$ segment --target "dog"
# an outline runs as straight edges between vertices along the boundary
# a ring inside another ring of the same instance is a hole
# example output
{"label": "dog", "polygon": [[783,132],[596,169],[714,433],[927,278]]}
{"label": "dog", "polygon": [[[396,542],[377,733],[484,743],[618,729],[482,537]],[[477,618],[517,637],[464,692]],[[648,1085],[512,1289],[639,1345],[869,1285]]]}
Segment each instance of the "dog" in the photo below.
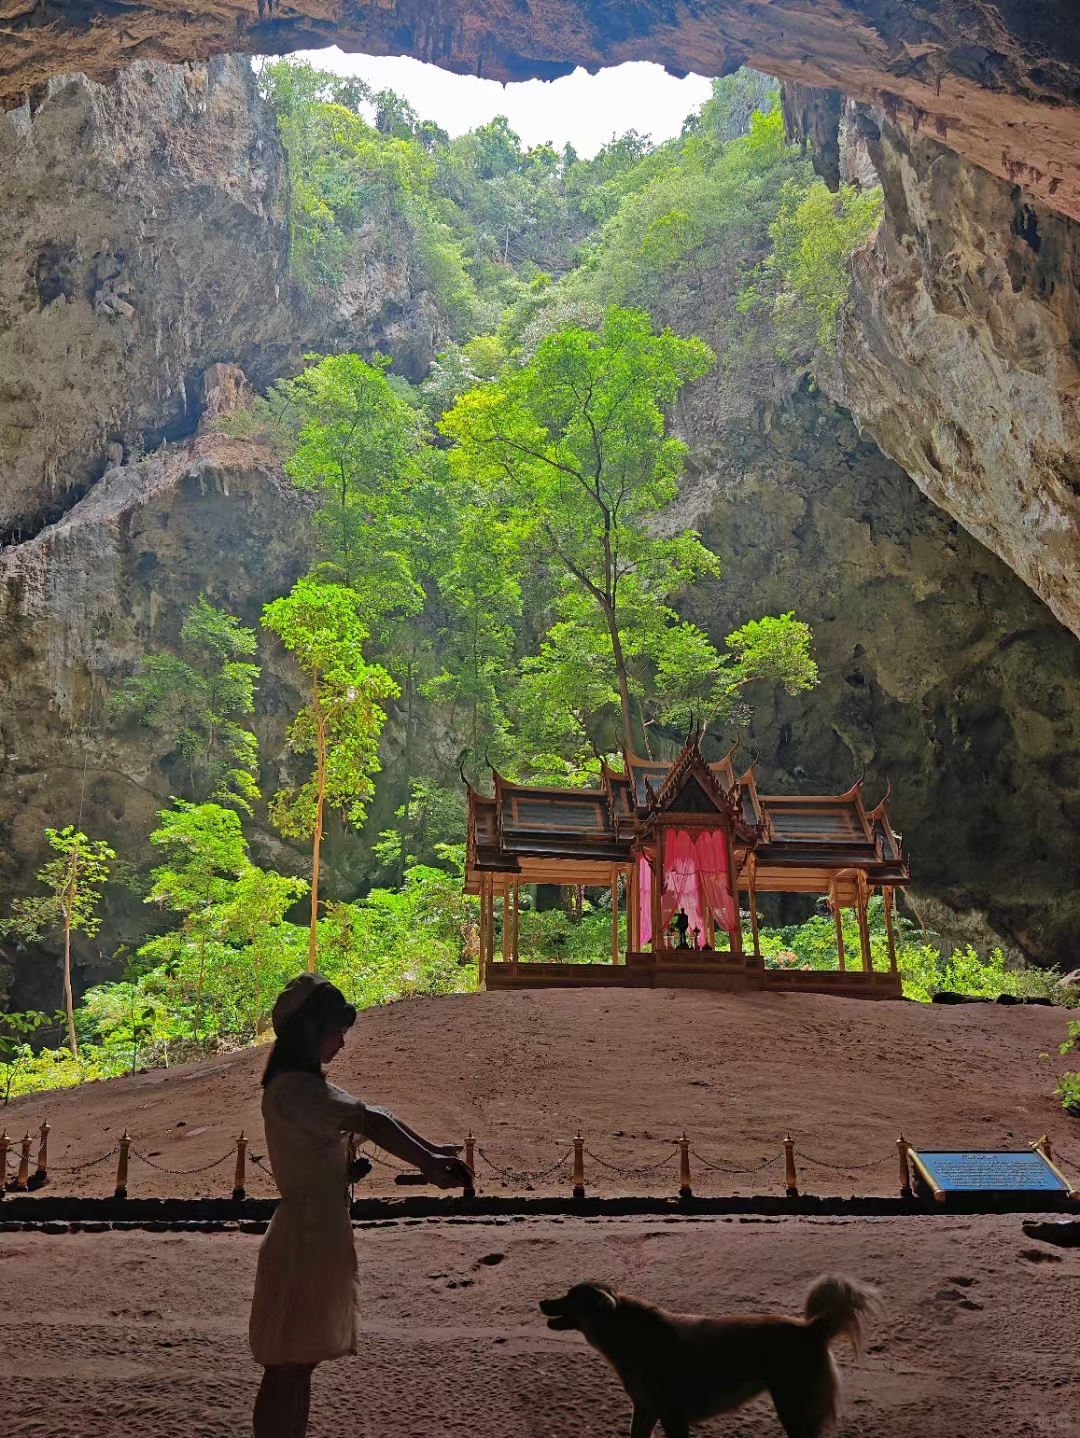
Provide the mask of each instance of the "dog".
{"label": "dog", "polygon": [[877,1290],[849,1278],[827,1275],[815,1281],[807,1296],[802,1317],[760,1315],[716,1318],[677,1314],[623,1295],[604,1284],[578,1283],[562,1297],[542,1300],[539,1305],[553,1331],[577,1330],[613,1366],[634,1405],[630,1438],[651,1438],[658,1422],[667,1438],[689,1438],[690,1424],[736,1409],[763,1392],[769,1392],[787,1438],[821,1438],[831,1430],[837,1415],[840,1379],[829,1349],[838,1338],[846,1335],[857,1355],[862,1342],[864,1317],[879,1308]]}

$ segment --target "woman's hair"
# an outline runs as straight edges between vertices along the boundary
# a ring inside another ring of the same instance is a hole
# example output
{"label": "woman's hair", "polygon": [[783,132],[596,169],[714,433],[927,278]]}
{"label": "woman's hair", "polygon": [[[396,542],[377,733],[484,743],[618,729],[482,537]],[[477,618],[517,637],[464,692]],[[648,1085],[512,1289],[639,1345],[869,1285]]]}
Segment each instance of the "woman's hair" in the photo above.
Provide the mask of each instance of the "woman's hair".
{"label": "woman's hair", "polygon": [[356,1009],[348,1003],[340,990],[330,983],[320,983],[302,1005],[282,1024],[268,1058],[262,1080],[263,1088],[280,1073],[298,1071],[322,1075],[319,1051],[322,1038],[333,1031],[343,1032],[352,1027],[356,1017]]}

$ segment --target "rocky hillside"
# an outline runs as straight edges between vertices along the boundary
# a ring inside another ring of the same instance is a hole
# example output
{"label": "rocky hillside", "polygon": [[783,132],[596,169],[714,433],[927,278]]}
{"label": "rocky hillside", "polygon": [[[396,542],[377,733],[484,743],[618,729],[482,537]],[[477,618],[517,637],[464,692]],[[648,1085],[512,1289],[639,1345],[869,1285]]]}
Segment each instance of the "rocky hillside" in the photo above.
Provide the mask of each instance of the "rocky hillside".
{"label": "rocky hillside", "polygon": [[76,75],[53,80],[41,101],[0,115],[0,475],[0,541],[24,539],[64,512],[112,464],[192,433],[204,404],[201,375],[212,363],[237,362],[258,388],[299,367],[306,350],[387,349],[405,370],[422,374],[439,344],[441,323],[436,303],[410,271],[408,246],[375,235],[340,288],[313,295],[294,284],[288,272],[287,170],[271,112],[259,97],[248,60],[222,59],[203,65],[133,64],[108,88]]}

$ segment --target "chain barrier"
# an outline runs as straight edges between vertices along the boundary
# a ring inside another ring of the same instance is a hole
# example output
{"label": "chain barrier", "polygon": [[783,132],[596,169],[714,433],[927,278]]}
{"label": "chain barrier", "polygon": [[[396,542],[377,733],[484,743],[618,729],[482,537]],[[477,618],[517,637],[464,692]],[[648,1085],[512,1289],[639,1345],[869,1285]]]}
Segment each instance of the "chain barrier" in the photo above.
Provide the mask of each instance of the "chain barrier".
{"label": "chain barrier", "polygon": [[1055,1150],[1053,1157],[1053,1162],[1059,1164],[1063,1163],[1070,1169],[1079,1174],[1080,1174],[1080,1163],[1077,1162]]}
{"label": "chain barrier", "polygon": [[77,1173],[85,1169],[97,1166],[112,1157],[118,1152],[118,1148],[114,1148],[94,1159],[74,1164],[65,1164],[55,1163],[50,1160],[47,1171],[51,1173],[52,1171],[62,1172]]}
{"label": "chain barrier", "polygon": [[889,1162],[896,1162],[896,1153],[895,1149],[883,1157],[869,1162],[861,1163],[833,1163],[811,1157],[795,1149],[795,1156],[802,1161],[813,1166],[840,1172],[857,1171],[879,1167]]}
{"label": "chain barrier", "polygon": [[276,1186],[276,1182],[272,1171],[264,1162],[261,1156],[253,1154],[249,1152],[247,1156],[249,1161],[254,1165]]}
{"label": "chain barrier", "polygon": [[783,1158],[782,1152],[762,1160],[754,1166],[746,1167],[727,1166],[715,1163],[703,1157],[695,1149],[689,1149],[690,1155],[707,1169],[713,1171],[733,1175],[754,1175]]}
{"label": "chain barrier", "polygon": [[378,1166],[386,1168],[398,1173],[415,1172],[413,1168],[396,1164],[378,1156],[378,1150],[369,1152],[362,1148],[357,1151],[359,1156],[371,1161]]}
{"label": "chain barrier", "polygon": [[198,1167],[185,1169],[172,1169],[156,1163],[151,1159],[133,1148],[130,1151],[132,1156],[156,1171],[176,1176],[189,1176],[204,1173],[220,1166],[235,1157],[236,1149],[235,1145],[219,1159]]}
{"label": "chain barrier", "polygon": [[570,1159],[573,1152],[572,1147],[568,1149],[556,1163],[547,1169],[535,1172],[519,1172],[502,1168],[495,1164],[481,1147],[477,1146],[476,1152],[487,1166],[501,1177],[511,1181],[525,1183],[536,1182],[549,1177],[563,1168]]}
{"label": "chain barrier", "polygon": [[677,1146],[670,1154],[655,1163],[638,1167],[622,1167],[611,1163],[598,1156],[589,1149],[584,1150],[585,1155],[603,1168],[625,1177],[643,1177],[673,1163],[679,1158],[680,1151]]}

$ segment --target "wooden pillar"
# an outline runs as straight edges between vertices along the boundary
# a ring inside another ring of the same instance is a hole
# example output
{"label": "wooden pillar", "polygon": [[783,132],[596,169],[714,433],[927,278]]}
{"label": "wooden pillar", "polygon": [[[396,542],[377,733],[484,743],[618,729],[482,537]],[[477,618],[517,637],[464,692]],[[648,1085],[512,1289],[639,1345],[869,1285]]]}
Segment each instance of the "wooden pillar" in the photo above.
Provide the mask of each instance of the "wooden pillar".
{"label": "wooden pillar", "polygon": [[507,882],[503,892],[503,922],[502,945],[502,956],[503,962],[509,962],[511,951],[510,893],[510,886]]}
{"label": "wooden pillar", "polygon": [[512,961],[516,964],[519,960],[519,926],[520,904],[520,881],[515,881],[513,888],[512,944]]}
{"label": "wooden pillar", "polygon": [[842,913],[839,898],[839,888],[837,883],[834,879],[831,888],[831,905],[834,917],[837,946],[839,968],[841,972],[846,971],[846,960],[842,928]]}
{"label": "wooden pillar", "polygon": [[884,886],[882,890],[887,937],[890,974],[895,975],[897,971],[897,959],[893,921],[893,890],[891,886]]}
{"label": "wooden pillar", "polygon": [[612,909],[611,932],[611,960],[613,965],[617,965],[619,961],[619,877],[617,869],[613,869],[611,881],[611,905]]}
{"label": "wooden pillar", "polygon": [[483,875],[481,879],[480,957],[479,955],[478,976],[479,981],[482,985],[486,980],[491,925],[492,879],[490,875]]}
{"label": "wooden pillar", "polygon": [[748,889],[748,897],[754,958],[760,958],[760,946],[758,920],[756,905],[756,855],[750,853],[747,857]]}
{"label": "wooden pillar", "polygon": [[857,915],[863,972],[872,973],[872,957],[867,915],[869,888],[865,873],[861,870],[856,874],[857,886]]}
{"label": "wooden pillar", "polygon": [[730,952],[735,956],[741,957],[743,953],[739,893],[737,879],[735,854],[730,833],[725,832],[724,839],[726,847],[730,888],[734,903],[735,921],[734,931],[730,936]]}
{"label": "wooden pillar", "polygon": [[626,947],[627,955],[638,950],[640,946],[638,935],[639,903],[639,857],[635,853],[632,865],[627,872],[626,899],[627,922],[626,929],[627,940]]}

